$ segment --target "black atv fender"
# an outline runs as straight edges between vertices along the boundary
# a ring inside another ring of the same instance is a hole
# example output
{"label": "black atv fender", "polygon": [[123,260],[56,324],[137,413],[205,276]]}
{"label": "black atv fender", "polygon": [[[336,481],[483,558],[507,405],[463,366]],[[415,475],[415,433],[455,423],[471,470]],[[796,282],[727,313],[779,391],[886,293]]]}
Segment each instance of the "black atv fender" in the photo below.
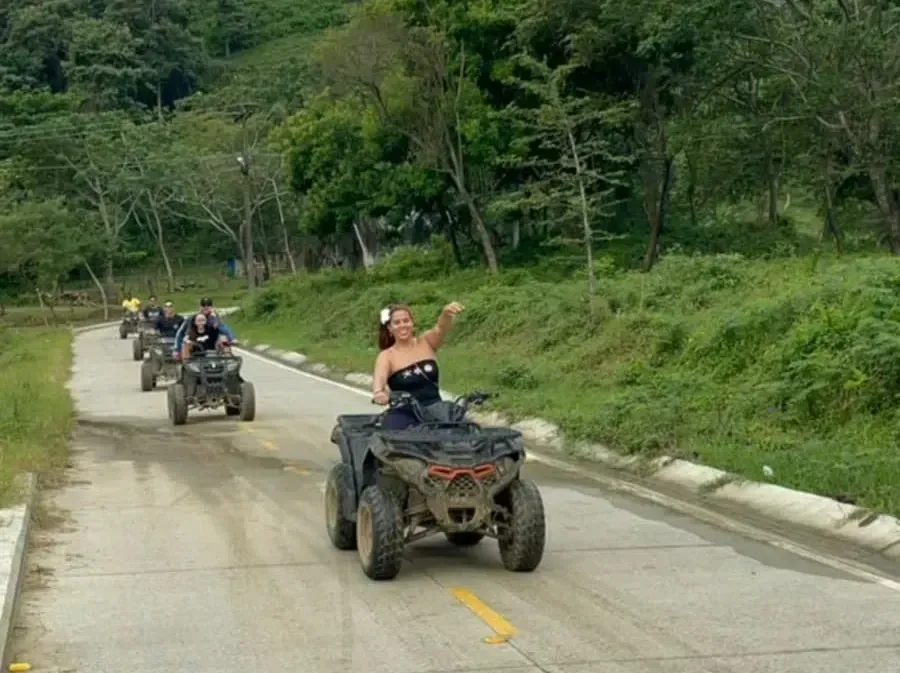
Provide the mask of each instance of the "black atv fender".
{"label": "black atv fender", "polygon": [[355,522],[358,504],[358,497],[361,490],[357,485],[356,465],[354,463],[352,453],[348,445],[347,440],[339,425],[335,425],[332,431],[330,440],[338,447],[342,463],[351,468],[343,472],[344,483],[343,487],[345,496],[341,499],[344,518]]}

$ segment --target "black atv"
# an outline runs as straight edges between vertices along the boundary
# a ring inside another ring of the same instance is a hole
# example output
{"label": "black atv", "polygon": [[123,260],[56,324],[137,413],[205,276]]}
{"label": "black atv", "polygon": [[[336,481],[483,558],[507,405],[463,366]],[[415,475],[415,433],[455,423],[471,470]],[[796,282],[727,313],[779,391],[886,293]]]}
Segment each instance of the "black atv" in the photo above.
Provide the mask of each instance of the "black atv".
{"label": "black atv", "polygon": [[159,337],[149,350],[149,358],[142,362],[140,375],[142,391],[150,391],[156,388],[159,378],[170,379],[176,379],[178,369],[177,362],[174,357],[174,349],[175,339],[170,337]]}
{"label": "black atv", "polygon": [[143,360],[145,355],[156,342],[159,337],[155,321],[142,320],[138,325],[137,336],[133,341],[133,360],[138,361]]}
{"label": "black atv", "polygon": [[168,387],[168,412],[173,425],[182,425],[186,422],[189,409],[210,410],[224,406],[227,416],[239,416],[242,421],[253,421],[255,416],[255,390],[253,384],[239,376],[243,359],[225,351],[210,351],[196,354],[179,366],[174,383]]}
{"label": "black atv", "polygon": [[125,340],[130,335],[138,332],[140,319],[139,314],[130,312],[124,315],[119,327],[119,335],[121,340]]}
{"label": "black atv", "polygon": [[394,579],[401,568],[404,545],[438,533],[444,534],[450,543],[464,548],[478,544],[485,536],[497,539],[503,564],[509,571],[530,572],[537,568],[542,559],[547,531],[541,494],[534,483],[519,477],[526,455],[521,434],[513,429],[484,427],[465,419],[469,407],[483,403],[491,395],[479,393],[422,407],[406,393],[392,393],[390,407],[409,404],[422,424],[406,430],[381,429],[381,415],[339,415],[330,440],[340,448],[342,462],[333,467],[326,482],[325,503],[327,530],[334,547],[344,550],[358,549],[363,572],[373,580]]}

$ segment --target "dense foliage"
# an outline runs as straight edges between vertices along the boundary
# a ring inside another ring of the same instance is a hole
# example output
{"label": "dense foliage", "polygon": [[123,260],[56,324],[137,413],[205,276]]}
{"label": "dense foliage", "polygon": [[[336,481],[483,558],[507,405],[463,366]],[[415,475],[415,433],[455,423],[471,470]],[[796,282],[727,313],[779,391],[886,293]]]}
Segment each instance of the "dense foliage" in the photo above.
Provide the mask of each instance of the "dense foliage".
{"label": "dense foliage", "polygon": [[712,465],[755,480],[771,479],[775,482],[900,515],[900,411],[900,313],[896,300],[900,271],[892,258],[796,259],[773,262],[726,255],[695,257],[667,254],[651,274],[620,270],[604,255],[598,261],[598,295],[593,320],[583,309],[584,272],[573,274],[549,263],[492,277],[476,270],[455,271],[448,244],[421,251],[403,251],[380,263],[372,273],[337,270],[282,280],[261,290],[233,326],[246,338],[301,352],[349,371],[371,371],[375,359],[377,307],[396,301],[408,302],[420,327],[428,326],[448,300],[462,299],[468,308],[447,347],[441,352],[442,386],[457,393],[485,389],[499,394],[499,405],[519,417],[540,417],[559,423],[569,438],[587,438],[624,452],[649,456],[674,455]]}
{"label": "dense foliage", "polygon": [[74,271],[110,291],[117,269],[158,263],[172,280],[174,262],[239,260],[289,268],[371,264],[396,244],[421,242],[437,232],[451,244],[457,265],[485,264],[491,272],[547,254],[576,254],[588,271],[588,289],[596,286],[593,254],[617,249],[618,263],[650,269],[665,250],[785,255],[823,243],[844,249],[880,246],[895,253],[900,245],[900,204],[897,193],[900,45],[892,34],[900,9],[880,1],[665,0],[557,2],[537,0],[378,0],[350,4],[339,0],[205,0],[191,4],[183,0],[19,0],[0,10],[0,257],[4,291],[49,291]]}

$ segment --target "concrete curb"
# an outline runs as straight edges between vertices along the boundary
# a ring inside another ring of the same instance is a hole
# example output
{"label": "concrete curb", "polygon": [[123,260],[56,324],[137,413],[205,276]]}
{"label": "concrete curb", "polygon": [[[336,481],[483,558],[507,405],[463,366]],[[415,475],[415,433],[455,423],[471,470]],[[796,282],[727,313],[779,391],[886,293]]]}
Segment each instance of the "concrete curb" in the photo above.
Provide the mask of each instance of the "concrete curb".
{"label": "concrete curb", "polygon": [[2,646],[0,653],[0,661],[5,669],[9,663],[8,659],[10,655],[8,648],[14,625],[17,607],[27,565],[26,560],[31,519],[36,495],[36,477],[29,473],[23,476],[25,497],[23,504],[0,511],[0,574],[5,578],[1,587],[3,592],[2,607],[0,614],[0,642]]}
{"label": "concrete curb", "polygon": [[[600,445],[567,441],[557,426],[545,420],[536,418],[513,421],[499,412],[472,414],[480,422],[500,425],[519,430],[526,440],[552,452],[590,460],[616,469],[639,473],[649,480],[679,487],[706,498],[739,505],[775,521],[801,526],[871,550],[888,558],[900,560],[900,520],[828,498],[775,485],[755,482],[721,470],[670,457],[663,457],[648,461],[636,456],[624,456]],[[310,361],[304,354],[279,350],[264,343],[251,347],[256,353],[289,366],[362,389],[371,386],[372,376],[357,372],[338,376],[325,364]],[[456,397],[451,392],[442,390],[444,398]],[[249,348],[249,341],[242,344]]]}

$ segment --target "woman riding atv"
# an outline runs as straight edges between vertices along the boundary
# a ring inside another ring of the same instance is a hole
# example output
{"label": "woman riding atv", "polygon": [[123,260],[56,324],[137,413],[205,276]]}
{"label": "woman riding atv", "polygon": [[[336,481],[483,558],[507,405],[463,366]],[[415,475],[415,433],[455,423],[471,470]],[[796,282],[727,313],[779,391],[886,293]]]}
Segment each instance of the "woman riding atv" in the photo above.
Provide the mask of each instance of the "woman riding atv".
{"label": "woman riding atv", "polygon": [[[390,392],[408,392],[422,407],[441,401],[439,385],[439,370],[435,354],[452,328],[456,317],[465,309],[460,303],[452,302],[444,307],[435,325],[420,337],[415,336],[414,322],[410,309],[404,305],[392,305],[382,310],[380,315],[378,339],[380,351],[375,363],[373,379],[373,401],[378,404],[388,405]],[[382,426],[386,429],[405,429],[418,424],[418,419],[412,409],[407,406],[391,408],[382,418]]]}
{"label": "woman riding atv", "polygon": [[206,315],[199,313],[194,316],[188,330],[187,336],[182,347],[182,360],[188,360],[193,353],[200,353],[217,349],[222,350],[230,343],[227,336],[221,333],[218,326],[208,324]]}

